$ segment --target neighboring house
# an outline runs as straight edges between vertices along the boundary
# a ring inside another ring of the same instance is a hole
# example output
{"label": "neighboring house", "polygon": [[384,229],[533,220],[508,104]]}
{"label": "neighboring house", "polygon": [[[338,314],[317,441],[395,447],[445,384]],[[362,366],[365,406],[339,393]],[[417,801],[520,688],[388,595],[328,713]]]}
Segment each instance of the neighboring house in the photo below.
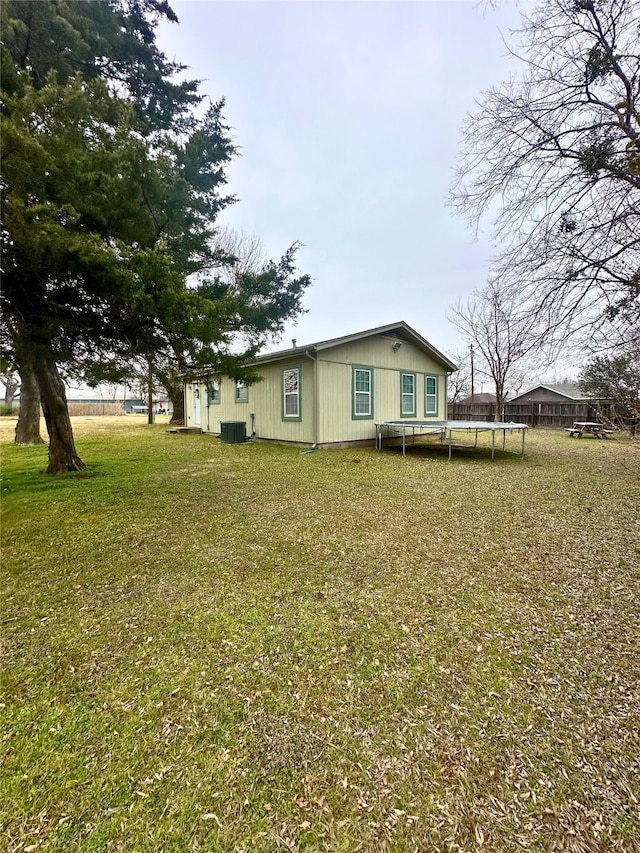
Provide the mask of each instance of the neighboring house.
{"label": "neighboring house", "polygon": [[263,380],[248,387],[227,377],[203,371],[185,381],[185,425],[218,434],[223,422],[245,422],[247,435],[259,439],[323,446],[350,442],[375,440],[375,422],[403,419],[421,421],[447,419],[447,375],[458,368],[403,321],[347,336],[260,356],[252,364]]}
{"label": "neighboring house", "polygon": [[470,405],[496,404],[496,398],[495,394],[483,392],[479,393],[475,393],[464,398],[465,399],[455,400],[456,404],[469,406]]}
{"label": "neighboring house", "polygon": [[[148,411],[148,404],[147,400],[133,398],[129,398],[123,402],[126,413],[142,413],[146,414]],[[153,398],[153,409],[154,413],[170,413],[174,410],[171,404],[166,398],[162,399]]]}
{"label": "neighboring house", "polygon": [[148,406],[147,401],[139,398],[129,398],[123,401],[123,405],[126,413],[146,413],[148,410]]}
{"label": "neighboring house", "polygon": [[559,384],[540,384],[519,395],[510,399],[505,406],[505,419],[522,421],[533,426],[571,427],[575,421],[592,421],[611,417],[611,406],[609,401],[599,401],[589,398],[581,392],[577,385],[569,383]]}
{"label": "neighboring house", "polygon": [[478,392],[464,398],[455,402],[449,402],[448,407],[448,417],[452,420],[475,421],[492,421],[496,420],[496,398],[494,394],[483,392]]}
{"label": "neighboring house", "polygon": [[562,383],[560,384],[541,384],[521,394],[509,399],[509,404],[544,403],[589,403],[589,398],[582,393],[576,384],[568,383]]}
{"label": "neighboring house", "polygon": [[[530,426],[571,427],[575,421],[585,421],[611,417],[611,407],[607,401],[597,401],[586,397],[575,384],[569,383],[559,384],[540,384],[506,401],[500,419],[509,422],[525,423]],[[455,404],[449,404],[450,418],[466,420],[494,420],[496,416],[494,395],[476,394],[474,404],[470,404],[470,398]],[[485,402],[486,396],[491,398]]]}

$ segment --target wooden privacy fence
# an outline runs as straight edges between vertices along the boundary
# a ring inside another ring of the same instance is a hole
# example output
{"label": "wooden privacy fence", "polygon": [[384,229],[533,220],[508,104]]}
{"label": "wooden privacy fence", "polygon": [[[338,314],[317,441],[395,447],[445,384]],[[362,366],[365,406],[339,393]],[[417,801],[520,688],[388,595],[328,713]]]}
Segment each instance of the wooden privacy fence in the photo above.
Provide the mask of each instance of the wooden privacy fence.
{"label": "wooden privacy fence", "polygon": [[124,415],[125,411],[122,401],[97,401],[93,402],[69,401],[68,408],[70,416],[81,416]]}
{"label": "wooden privacy fence", "polygon": [[[570,427],[577,421],[597,421],[604,420],[628,428],[630,424],[626,423],[626,419],[617,415],[615,405],[607,401],[586,403],[587,402],[561,403],[545,401],[547,402],[505,403],[504,414],[500,421],[524,423],[531,427],[555,427],[559,428]],[[492,421],[496,419],[496,404],[470,404],[448,403],[448,417],[452,420]]]}
{"label": "wooden privacy fence", "polygon": [[496,405],[491,403],[475,404],[448,403],[448,419],[453,420],[482,421],[492,421],[496,420],[495,415]]}
{"label": "wooden privacy fence", "polygon": [[518,404],[505,404],[505,419],[526,423],[532,427],[571,427],[575,421],[597,421],[603,419],[610,419],[610,406],[606,403],[606,412],[596,403],[563,403],[549,402],[533,403],[529,402]]}

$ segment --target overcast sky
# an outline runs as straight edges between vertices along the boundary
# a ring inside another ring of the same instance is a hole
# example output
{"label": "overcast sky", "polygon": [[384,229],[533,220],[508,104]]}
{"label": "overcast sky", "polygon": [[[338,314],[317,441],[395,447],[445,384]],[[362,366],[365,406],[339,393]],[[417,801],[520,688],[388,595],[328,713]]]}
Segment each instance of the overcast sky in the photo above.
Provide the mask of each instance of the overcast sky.
{"label": "overcast sky", "polygon": [[446,206],[464,121],[485,89],[506,81],[519,65],[507,52],[524,4],[502,3],[496,11],[483,3],[436,0],[432,2],[317,0],[172,0],[181,24],[161,26],[158,43],[167,56],[189,66],[189,76],[202,80],[201,90],[213,100],[226,98],[225,115],[241,154],[228,169],[229,189],[240,200],[222,215],[220,222],[261,238],[270,257],[278,258],[295,240],[303,244],[298,256],[299,270],[312,276],[313,284],[305,298],[306,314],[288,327],[279,347],[315,342],[404,319],[439,349],[451,355],[465,345],[446,317],[449,305],[485,284],[491,249],[487,233],[476,241],[464,220]]}

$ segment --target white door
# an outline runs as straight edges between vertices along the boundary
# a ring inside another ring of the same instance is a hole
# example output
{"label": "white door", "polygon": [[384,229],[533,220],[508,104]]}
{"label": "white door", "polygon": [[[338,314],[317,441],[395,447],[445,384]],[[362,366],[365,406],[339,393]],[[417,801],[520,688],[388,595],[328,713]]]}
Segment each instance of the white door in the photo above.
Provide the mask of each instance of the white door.
{"label": "white door", "polygon": [[193,412],[193,416],[192,420],[193,426],[201,426],[200,386],[198,384],[194,384],[192,392]]}

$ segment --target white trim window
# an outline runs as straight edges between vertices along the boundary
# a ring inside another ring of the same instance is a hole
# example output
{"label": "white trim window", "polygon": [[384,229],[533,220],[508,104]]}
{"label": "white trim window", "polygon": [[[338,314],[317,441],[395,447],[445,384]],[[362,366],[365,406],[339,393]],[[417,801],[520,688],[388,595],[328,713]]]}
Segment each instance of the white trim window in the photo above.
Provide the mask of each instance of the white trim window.
{"label": "white trim window", "polygon": [[434,375],[425,375],[425,415],[437,415],[438,411],[438,377]]}
{"label": "white trim window", "polygon": [[365,367],[354,366],[352,382],[353,384],[353,409],[352,414],[354,419],[359,418],[369,418],[373,417],[373,372],[371,368]]}
{"label": "white trim window", "polygon": [[415,382],[416,378],[414,373],[403,372],[401,375],[401,416],[415,416],[416,412],[416,403]]}
{"label": "white trim window", "polygon": [[246,383],[240,380],[236,381],[235,396],[235,403],[244,403],[248,402],[248,387]]}
{"label": "white trim window", "polygon": [[208,401],[207,405],[216,405],[221,403],[221,387],[219,379],[213,378],[207,383],[207,395]]}
{"label": "white trim window", "polygon": [[288,368],[283,370],[283,418],[288,419],[298,419],[300,416],[300,371],[298,367]]}

